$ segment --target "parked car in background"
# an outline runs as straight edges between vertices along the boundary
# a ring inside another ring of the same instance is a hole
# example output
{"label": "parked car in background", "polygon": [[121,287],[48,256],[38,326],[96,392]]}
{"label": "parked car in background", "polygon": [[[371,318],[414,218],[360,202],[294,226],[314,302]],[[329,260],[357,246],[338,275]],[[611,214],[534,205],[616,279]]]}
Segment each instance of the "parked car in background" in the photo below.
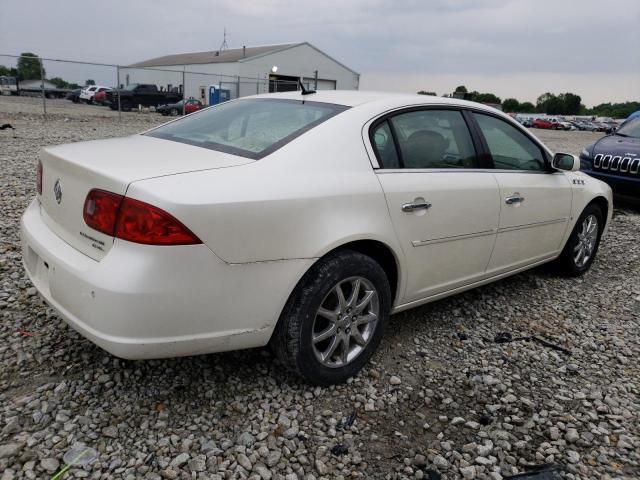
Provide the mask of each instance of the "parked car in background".
{"label": "parked car in background", "polygon": [[54,146],[41,150],[37,173],[37,195],[21,219],[23,263],[34,286],[75,330],[116,356],[133,359],[172,357],[272,345],[282,363],[311,382],[324,385],[342,382],[357,373],[368,361],[382,339],[389,315],[509,276],[552,260],[566,275],[579,276],[590,268],[613,213],[610,187],[578,171],[580,164],[577,156],[551,152],[525,128],[496,109],[458,99],[413,95],[328,90],[311,93],[290,92],[247,97],[213,106],[138,135]]}
{"label": "parked car in background", "polygon": [[535,119],[532,123],[533,128],[547,129],[562,130],[571,130],[571,125],[567,122],[558,119],[554,117],[547,117],[545,118],[539,118]]}
{"label": "parked car in background", "polygon": [[521,121],[522,125],[528,128],[532,128],[533,123],[533,119],[531,118],[526,118]]}
{"label": "parked car in background", "polygon": [[618,126],[617,122],[609,120],[610,121],[602,121],[598,122],[601,127],[601,131],[605,132],[606,133],[611,133],[615,131],[618,127]]}
{"label": "parked car in background", "polygon": [[94,102],[94,98],[96,93],[100,92],[104,92],[110,88],[108,87],[96,85],[88,86],[80,92],[80,100],[86,103],[90,104]]}
{"label": "parked car in background", "polygon": [[592,121],[580,121],[580,125],[579,129],[583,131],[589,131],[596,132],[601,131],[601,126],[596,123]]}
{"label": "parked car in background", "polygon": [[546,129],[551,129],[551,128],[553,124],[548,118],[537,118],[533,120],[532,125],[533,128]]}
{"label": "parked car in background", "polygon": [[156,112],[160,113],[165,116],[175,116],[183,114],[183,103],[184,105],[184,113],[189,114],[199,110],[205,107],[199,100],[192,98],[185,100],[181,100],[178,102],[170,104],[160,106],[156,108]]}
{"label": "parked car in background", "polygon": [[585,148],[580,154],[581,166],[582,171],[609,184],[616,195],[640,199],[640,117],[626,122],[613,133],[602,138]]}
{"label": "parked car in background", "polygon": [[158,90],[157,86],[153,84],[131,84],[121,89],[116,89],[106,94],[110,108],[114,110],[118,110],[118,97],[120,97],[120,106],[123,111],[129,111],[139,105],[148,107],[150,106],[157,107],[160,105],[179,102],[182,98],[182,94],[178,92],[168,92]]}
{"label": "parked car in background", "polygon": [[82,89],[75,89],[67,93],[66,98],[66,99],[70,100],[74,103],[79,103],[80,101],[80,96]]}
{"label": "parked car in background", "polygon": [[95,93],[93,100],[94,103],[102,105],[107,105],[108,103],[107,104],[106,93],[112,91],[112,89],[110,88],[106,88],[104,89],[100,89],[97,91]]}

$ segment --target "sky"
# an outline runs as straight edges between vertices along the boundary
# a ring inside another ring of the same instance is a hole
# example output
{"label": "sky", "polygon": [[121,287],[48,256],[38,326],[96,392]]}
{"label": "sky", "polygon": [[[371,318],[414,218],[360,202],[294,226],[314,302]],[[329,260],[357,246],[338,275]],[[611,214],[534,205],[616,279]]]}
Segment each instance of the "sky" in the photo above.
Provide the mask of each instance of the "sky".
{"label": "sky", "polygon": [[[308,41],[361,74],[360,89],[405,92],[434,91],[440,94],[452,92],[456,86],[534,102],[543,92],[579,94],[587,106],[610,101],[640,100],[640,0],[204,0],[67,0],[60,2],[45,0],[0,0],[0,53],[13,54],[29,51],[44,57],[124,64],[168,54],[218,49],[226,27],[229,47]],[[81,84],[86,78],[94,78],[100,83],[113,84],[113,71],[108,68],[68,66],[49,62],[45,64],[48,76],[59,76]],[[9,66],[16,61],[0,55],[0,63]]]}

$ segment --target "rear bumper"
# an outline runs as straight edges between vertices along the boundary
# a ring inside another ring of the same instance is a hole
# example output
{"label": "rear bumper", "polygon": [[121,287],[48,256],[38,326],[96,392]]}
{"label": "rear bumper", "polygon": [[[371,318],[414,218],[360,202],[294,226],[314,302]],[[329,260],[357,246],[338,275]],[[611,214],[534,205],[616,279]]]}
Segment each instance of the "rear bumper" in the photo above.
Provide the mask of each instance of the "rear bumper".
{"label": "rear bumper", "polygon": [[164,247],[140,245],[116,239],[107,255],[99,262],[86,256],[56,236],[42,220],[38,203],[34,201],[24,213],[21,224],[23,264],[35,287],[49,304],[57,310],[65,321],[87,339],[116,356],[129,359],[162,358],[232,350],[261,346],[267,343],[287,298],[298,280],[314,261],[305,259],[245,264],[227,264],[214,255],[206,245]]}

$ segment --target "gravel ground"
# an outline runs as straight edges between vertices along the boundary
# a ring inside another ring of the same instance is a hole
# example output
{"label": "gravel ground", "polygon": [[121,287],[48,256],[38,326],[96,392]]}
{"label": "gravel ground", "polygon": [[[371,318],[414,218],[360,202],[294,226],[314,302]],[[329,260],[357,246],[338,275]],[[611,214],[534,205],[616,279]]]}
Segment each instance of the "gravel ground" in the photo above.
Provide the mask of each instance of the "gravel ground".
{"label": "gravel ground", "polygon": [[[640,376],[637,361],[640,354],[640,212],[626,207],[617,209],[613,224],[590,273],[579,279],[558,278],[550,268],[541,268],[392,317],[392,325],[371,365],[345,385],[328,388],[310,387],[284,372],[265,349],[158,361],[123,361],[107,354],[71,330],[38,296],[20,266],[19,217],[34,193],[37,150],[45,145],[122,135],[139,131],[162,121],[156,114],[125,113],[121,124],[109,109],[49,101],[50,122],[43,124],[37,99],[0,98],[0,123],[11,123],[16,129],[0,131],[1,192],[0,261],[0,480],[49,478],[62,467],[62,455],[74,444],[82,443],[98,450],[99,458],[87,467],[70,469],[65,478],[117,479],[215,479],[426,478],[498,479],[526,471],[532,465],[557,463],[565,478],[640,478]],[[576,153],[599,135],[585,132],[535,132],[553,149]],[[515,341],[496,344],[497,334]],[[535,335],[547,342],[516,339]]]}

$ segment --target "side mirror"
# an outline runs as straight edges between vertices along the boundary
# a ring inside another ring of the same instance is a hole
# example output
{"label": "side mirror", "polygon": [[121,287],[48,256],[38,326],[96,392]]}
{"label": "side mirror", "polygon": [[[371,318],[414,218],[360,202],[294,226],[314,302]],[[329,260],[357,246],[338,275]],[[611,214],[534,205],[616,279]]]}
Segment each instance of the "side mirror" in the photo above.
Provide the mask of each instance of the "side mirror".
{"label": "side mirror", "polygon": [[570,154],[562,153],[555,153],[552,163],[552,167],[559,170],[570,171],[576,171],[580,170],[580,161],[578,157],[574,155]]}

